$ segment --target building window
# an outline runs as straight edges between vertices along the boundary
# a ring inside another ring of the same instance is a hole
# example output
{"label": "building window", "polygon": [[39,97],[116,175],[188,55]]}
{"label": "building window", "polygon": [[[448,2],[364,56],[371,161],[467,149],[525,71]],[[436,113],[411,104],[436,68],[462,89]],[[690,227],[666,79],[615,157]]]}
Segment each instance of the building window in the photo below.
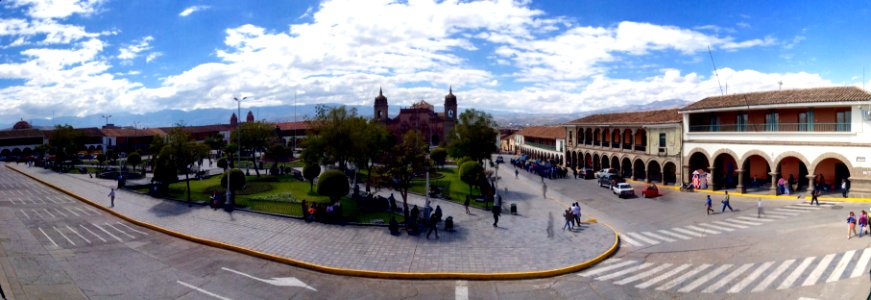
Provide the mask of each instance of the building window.
{"label": "building window", "polygon": [[808,112],[799,114],[799,123],[798,130],[801,131],[814,131],[814,123],[813,125],[814,113],[812,107]]}
{"label": "building window", "polygon": [[709,131],[713,132],[717,132],[720,131],[720,117],[715,115],[710,115]]}
{"label": "building window", "polygon": [[746,113],[739,113],[738,115],[737,113],[736,126],[736,131],[742,132],[747,131],[748,118],[748,114]]}
{"label": "building window", "polygon": [[850,111],[845,111],[841,112],[837,112],[836,116],[837,122],[836,127],[836,131],[842,132],[849,131],[850,131],[850,126],[851,120]]}
{"label": "building window", "polygon": [[666,151],[666,142],[667,138],[666,133],[660,133],[659,136],[659,153],[665,153]]}
{"label": "building window", "polygon": [[779,129],[779,113],[775,112],[769,112],[766,116],[766,131],[778,131]]}

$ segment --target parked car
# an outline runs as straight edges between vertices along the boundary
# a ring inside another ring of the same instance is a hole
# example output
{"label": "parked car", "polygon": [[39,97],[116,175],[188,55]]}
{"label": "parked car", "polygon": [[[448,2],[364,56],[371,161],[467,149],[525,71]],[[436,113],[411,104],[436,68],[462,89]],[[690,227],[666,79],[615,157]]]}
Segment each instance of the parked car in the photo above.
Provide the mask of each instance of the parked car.
{"label": "parked car", "polygon": [[588,168],[582,168],[579,172],[579,177],[585,179],[595,179],[595,174],[593,170]]}
{"label": "parked car", "polygon": [[651,198],[656,197],[661,195],[658,189],[655,184],[651,184],[641,191],[642,197],[647,198]]}
{"label": "parked car", "polygon": [[627,197],[631,197],[635,196],[635,194],[634,190],[630,184],[628,183],[623,182],[613,185],[611,189],[614,194],[621,198]]}
{"label": "parked car", "polygon": [[599,178],[610,175],[616,175],[616,170],[612,168],[605,168],[601,170],[597,172],[596,171],[595,177],[598,178]]}
{"label": "parked car", "polygon": [[612,174],[603,177],[599,177],[598,182],[601,188],[602,187],[606,187],[610,188],[618,183],[625,182],[625,179],[617,175]]}

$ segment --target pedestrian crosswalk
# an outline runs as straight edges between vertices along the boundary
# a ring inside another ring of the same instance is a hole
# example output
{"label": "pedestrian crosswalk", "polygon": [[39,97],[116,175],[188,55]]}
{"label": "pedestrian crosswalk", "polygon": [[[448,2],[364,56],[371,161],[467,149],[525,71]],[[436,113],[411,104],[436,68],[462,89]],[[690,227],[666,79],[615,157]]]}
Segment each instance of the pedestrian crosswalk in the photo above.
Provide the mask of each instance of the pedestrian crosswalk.
{"label": "pedestrian crosswalk", "polygon": [[52,246],[62,248],[71,248],[96,244],[108,243],[116,241],[121,243],[137,239],[143,236],[149,235],[148,233],[134,228],[126,224],[119,222],[103,222],[99,223],[92,223],[78,224],[78,226],[68,225],[50,225],[45,227],[37,226],[36,230],[42,238],[38,238],[47,246]]}
{"label": "pedestrian crosswalk", "polygon": [[620,238],[623,246],[638,247],[645,247],[687,240],[725,233],[735,232],[739,230],[770,223],[799,215],[803,213],[814,211],[833,206],[833,203],[824,202],[817,206],[811,206],[805,203],[799,203],[787,206],[765,210],[760,218],[755,215],[749,216],[741,215],[721,220],[656,230],[633,232],[627,232],[621,233]]}
{"label": "pedestrian crosswalk", "polygon": [[61,207],[57,207],[27,208],[18,209],[17,212],[26,220],[52,220],[61,219],[69,217],[92,216],[101,215],[97,209],[87,206],[67,206]]}
{"label": "pedestrian crosswalk", "polygon": [[577,274],[580,276],[594,279],[598,281],[610,281],[616,285],[626,285],[634,283],[636,288],[643,289],[651,288],[660,291],[673,291],[681,293],[727,293],[731,294],[745,292],[754,293],[772,289],[783,290],[792,288],[809,286],[862,276],[866,273],[871,254],[871,248],[866,248],[827,255],[757,263],[729,264],[716,265],[712,264],[685,264],[659,263],[622,259],[613,259]]}

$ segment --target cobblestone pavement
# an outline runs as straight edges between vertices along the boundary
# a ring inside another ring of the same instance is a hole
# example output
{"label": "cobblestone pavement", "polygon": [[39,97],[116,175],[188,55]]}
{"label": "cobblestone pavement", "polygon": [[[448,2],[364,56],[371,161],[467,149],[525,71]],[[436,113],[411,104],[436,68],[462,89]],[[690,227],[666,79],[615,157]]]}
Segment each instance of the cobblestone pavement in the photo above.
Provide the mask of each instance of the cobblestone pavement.
{"label": "cobblestone pavement", "polygon": [[[125,191],[117,191],[114,210],[135,219],[194,236],[236,245],[272,254],[331,267],[380,271],[409,272],[471,272],[480,273],[534,271],[561,268],[589,260],[603,253],[614,243],[614,233],[602,224],[586,224],[580,230],[560,231],[563,204],[553,201],[546,201],[531,193],[510,191],[506,196],[508,203],[517,203],[521,213],[517,215],[502,214],[497,228],[492,226],[492,214],[478,209],[468,216],[462,206],[441,200],[434,200],[432,206],[441,205],[445,217],[454,216],[455,232],[440,232],[440,239],[404,235],[392,237],[384,227],[330,225],[304,222],[299,220],[238,211],[231,213],[200,206],[189,207],[185,203],[155,199],[148,196]],[[116,182],[89,178],[88,176],[61,174],[42,169],[19,166],[19,169],[98,203],[109,205],[107,195],[109,189]],[[410,195],[409,203],[423,206],[424,198]],[[37,218],[50,217],[48,213],[34,211],[27,215]],[[79,236],[72,235],[69,239],[74,243]],[[2,195],[7,199],[14,199],[15,195]],[[11,200],[8,204],[15,206],[18,202]],[[13,172],[4,168],[0,172]]]}

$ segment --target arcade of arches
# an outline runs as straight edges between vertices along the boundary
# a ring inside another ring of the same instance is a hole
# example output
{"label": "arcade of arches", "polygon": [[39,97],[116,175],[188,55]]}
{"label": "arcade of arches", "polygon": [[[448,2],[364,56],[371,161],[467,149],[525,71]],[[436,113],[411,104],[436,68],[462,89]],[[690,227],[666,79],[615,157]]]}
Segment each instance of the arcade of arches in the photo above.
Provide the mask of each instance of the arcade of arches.
{"label": "arcade of arches", "polygon": [[763,153],[752,151],[739,158],[736,154],[725,151],[719,151],[712,157],[702,150],[694,149],[690,153],[684,165],[685,182],[692,182],[693,172],[707,174],[708,185],[714,190],[725,189],[735,189],[746,192],[761,192],[776,191],[779,178],[784,178],[791,186],[791,191],[805,193],[811,191],[814,185],[819,185],[821,189],[831,191],[840,190],[842,180],[849,179],[853,168],[848,161],[838,154],[830,153],[823,154],[812,163],[800,154],[787,152],[776,158],[772,159]]}
{"label": "arcade of arches", "polygon": [[596,171],[606,168],[613,168],[620,176],[636,180],[650,182],[655,182],[672,185],[677,183],[679,177],[677,165],[678,161],[674,159],[658,157],[641,154],[632,154],[595,151],[570,151],[565,152],[565,167],[579,169],[590,168]]}

